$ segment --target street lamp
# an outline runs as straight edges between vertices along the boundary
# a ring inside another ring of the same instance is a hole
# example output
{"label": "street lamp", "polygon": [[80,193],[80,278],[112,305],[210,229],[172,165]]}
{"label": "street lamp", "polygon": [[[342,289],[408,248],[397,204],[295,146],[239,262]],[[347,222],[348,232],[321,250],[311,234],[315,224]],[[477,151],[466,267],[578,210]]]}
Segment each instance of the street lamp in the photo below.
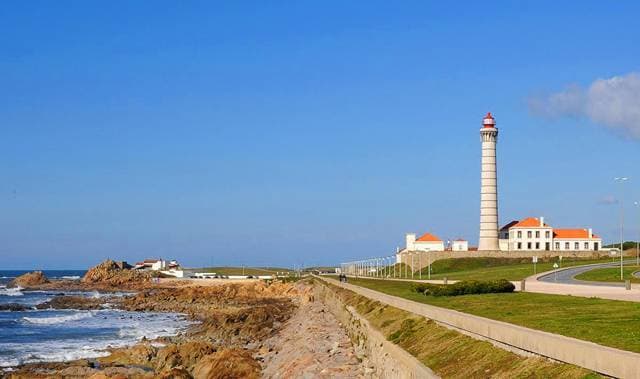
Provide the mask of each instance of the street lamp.
{"label": "street lamp", "polygon": [[[623,199],[623,188],[621,184],[620,188],[620,234],[620,279],[624,281],[623,270],[623,256],[624,248],[623,250],[624,236],[624,229],[623,222],[624,224]],[[623,184],[630,178],[626,177],[617,177],[613,180],[620,183]]]}
{"label": "street lamp", "polygon": [[413,281],[414,277],[414,259],[415,253],[414,251],[411,255],[411,278]]}
{"label": "street lamp", "polygon": [[[636,246],[637,244],[636,248],[637,258],[636,265],[640,266],[640,224],[639,224],[638,228],[639,233],[639,237]],[[640,207],[640,202],[635,200],[634,205]]]}

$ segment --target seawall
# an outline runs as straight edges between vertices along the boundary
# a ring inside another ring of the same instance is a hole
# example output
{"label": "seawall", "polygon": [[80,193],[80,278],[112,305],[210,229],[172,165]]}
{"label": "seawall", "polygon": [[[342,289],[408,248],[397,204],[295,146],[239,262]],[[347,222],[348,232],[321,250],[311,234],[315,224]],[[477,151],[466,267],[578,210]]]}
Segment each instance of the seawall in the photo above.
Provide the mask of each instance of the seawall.
{"label": "seawall", "polygon": [[373,377],[386,378],[440,378],[435,373],[406,351],[387,340],[383,334],[371,326],[367,320],[357,313],[355,309],[345,305],[335,292],[322,281],[316,280],[314,287],[314,296],[325,304],[330,311],[342,324],[354,344],[356,351],[366,357],[374,370]]}

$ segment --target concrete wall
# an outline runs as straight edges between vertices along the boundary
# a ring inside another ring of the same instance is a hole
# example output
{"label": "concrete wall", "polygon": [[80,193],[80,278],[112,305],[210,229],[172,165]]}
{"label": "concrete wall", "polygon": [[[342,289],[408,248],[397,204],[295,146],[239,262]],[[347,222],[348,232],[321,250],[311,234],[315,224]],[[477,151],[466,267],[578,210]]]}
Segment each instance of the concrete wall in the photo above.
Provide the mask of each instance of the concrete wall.
{"label": "concrete wall", "polygon": [[346,283],[340,283],[336,280],[323,277],[321,279],[376,301],[416,314],[461,330],[473,335],[492,340],[529,352],[563,362],[586,368],[599,373],[618,378],[640,378],[640,354],[616,349],[577,339],[527,328],[504,322],[489,319],[452,310],[416,302]]}
{"label": "concrete wall", "polygon": [[317,300],[321,300],[342,324],[354,344],[356,353],[360,359],[366,359],[374,371],[372,377],[381,378],[439,378],[436,374],[410,354],[401,348],[387,340],[382,333],[370,326],[369,322],[361,316],[351,307],[345,305],[334,291],[327,287],[324,283],[320,282],[314,288],[314,295]]}
{"label": "concrete wall", "polygon": [[[505,258],[531,258],[535,256],[542,258],[563,256],[563,259],[580,258],[586,259],[591,258],[596,259],[610,256],[609,251],[511,251],[507,252],[503,251],[453,251],[434,251],[426,252],[414,253],[413,264],[414,271],[429,265],[429,259],[432,263],[438,260],[454,258],[473,258],[482,257]],[[411,265],[412,259],[410,255],[402,252],[398,256],[398,262],[405,263]]]}

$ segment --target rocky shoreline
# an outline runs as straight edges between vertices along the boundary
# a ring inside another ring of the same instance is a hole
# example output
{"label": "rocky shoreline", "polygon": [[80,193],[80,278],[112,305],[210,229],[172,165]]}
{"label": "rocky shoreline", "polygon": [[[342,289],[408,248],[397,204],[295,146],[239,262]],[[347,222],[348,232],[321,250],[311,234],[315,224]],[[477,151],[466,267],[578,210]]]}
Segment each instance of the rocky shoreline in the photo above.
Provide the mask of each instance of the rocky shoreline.
{"label": "rocky shoreline", "polygon": [[303,285],[277,282],[251,281],[244,283],[225,283],[208,286],[189,285],[179,280],[153,283],[149,274],[116,269],[107,261],[90,270],[82,280],[49,280],[39,273],[31,273],[25,278],[16,278],[12,284],[29,290],[90,291],[112,292],[117,291],[135,291],[132,295],[91,298],[79,296],[57,296],[37,307],[42,308],[94,310],[102,308],[107,302],[111,307],[129,311],[182,313],[197,322],[179,335],[150,341],[144,339],[132,347],[109,349],[110,355],[101,358],[52,363],[33,363],[23,365],[2,374],[3,378],[259,378],[261,373],[260,354],[264,341],[273,336],[292,315],[308,289]]}

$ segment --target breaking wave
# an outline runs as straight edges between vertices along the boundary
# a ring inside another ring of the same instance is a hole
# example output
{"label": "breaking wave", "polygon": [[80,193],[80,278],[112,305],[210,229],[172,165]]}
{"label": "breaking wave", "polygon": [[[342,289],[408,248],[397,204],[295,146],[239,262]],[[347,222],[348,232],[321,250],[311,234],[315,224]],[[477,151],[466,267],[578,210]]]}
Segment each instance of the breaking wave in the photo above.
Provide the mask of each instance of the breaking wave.
{"label": "breaking wave", "polygon": [[0,296],[21,296],[25,295],[20,291],[24,288],[20,287],[8,288],[5,286],[0,286]]}
{"label": "breaking wave", "polygon": [[44,317],[23,317],[24,321],[34,324],[48,325],[65,323],[67,322],[80,320],[88,318],[93,317],[93,312],[82,312],[69,315],[62,316]]}

